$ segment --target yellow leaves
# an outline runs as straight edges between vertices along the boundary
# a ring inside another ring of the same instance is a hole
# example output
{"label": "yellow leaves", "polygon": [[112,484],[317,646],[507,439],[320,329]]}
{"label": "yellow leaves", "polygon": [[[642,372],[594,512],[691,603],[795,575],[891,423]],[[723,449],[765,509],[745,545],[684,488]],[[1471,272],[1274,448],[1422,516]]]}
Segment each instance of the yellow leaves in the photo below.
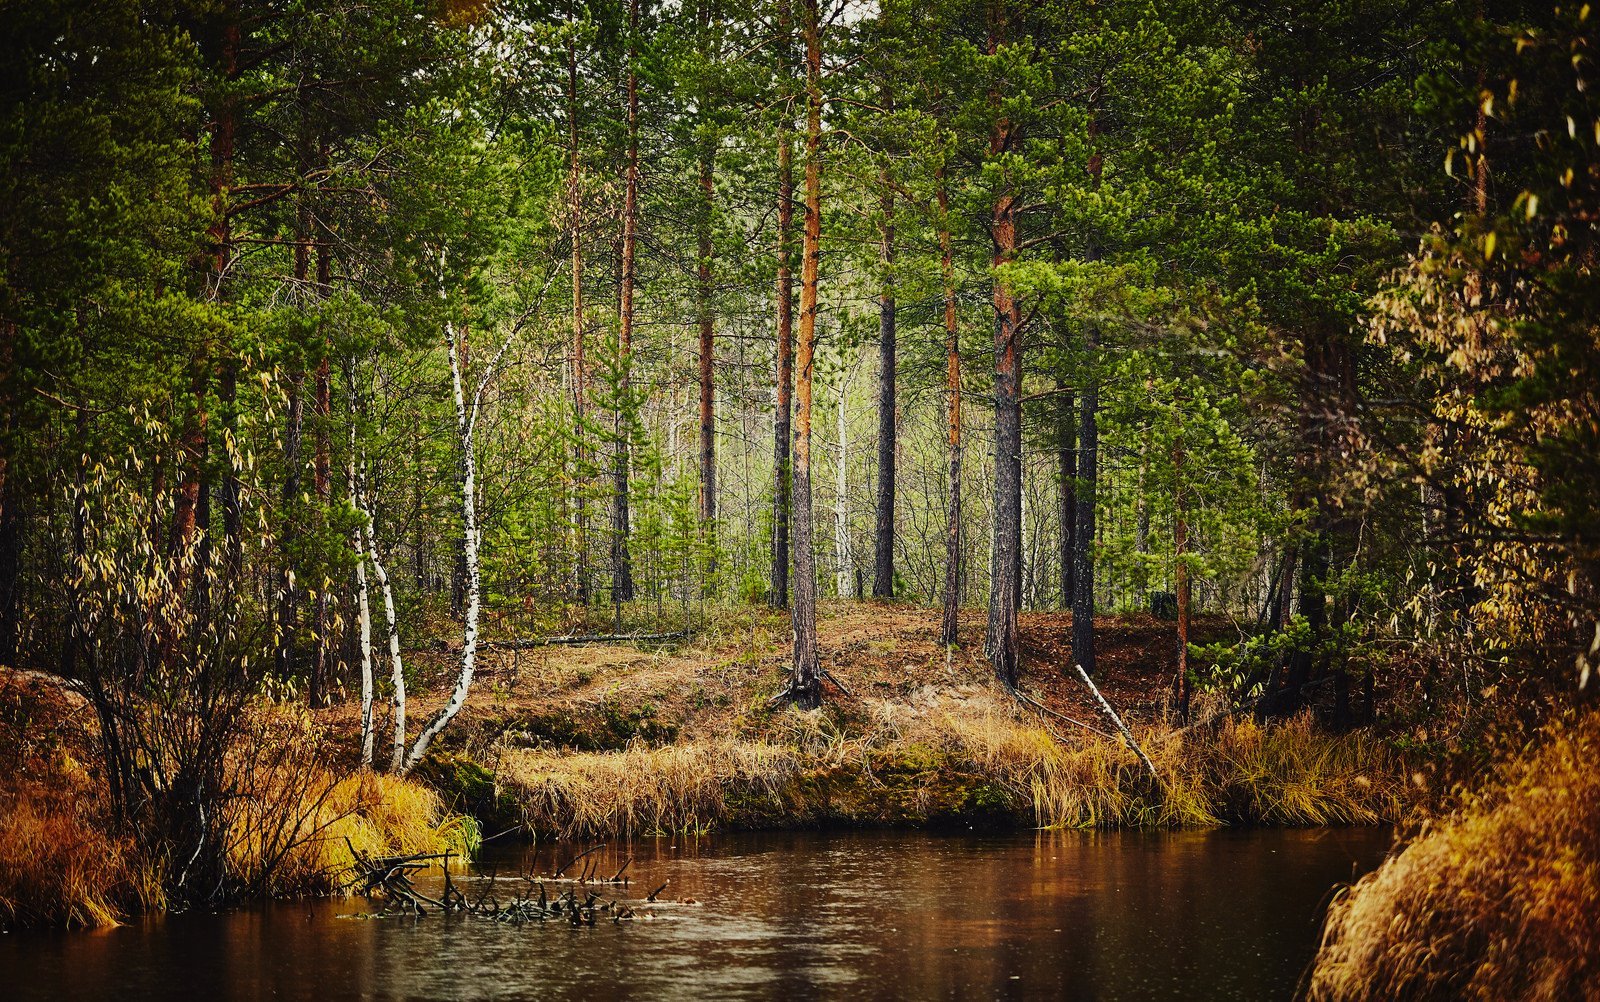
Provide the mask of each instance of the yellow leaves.
{"label": "yellow leaves", "polygon": [[1487,261],[1493,258],[1497,243],[1497,234],[1492,230],[1484,236],[1484,259]]}
{"label": "yellow leaves", "polygon": [[1537,214],[1539,205],[1539,199],[1537,195],[1530,192],[1526,194],[1526,219],[1533,220]]}

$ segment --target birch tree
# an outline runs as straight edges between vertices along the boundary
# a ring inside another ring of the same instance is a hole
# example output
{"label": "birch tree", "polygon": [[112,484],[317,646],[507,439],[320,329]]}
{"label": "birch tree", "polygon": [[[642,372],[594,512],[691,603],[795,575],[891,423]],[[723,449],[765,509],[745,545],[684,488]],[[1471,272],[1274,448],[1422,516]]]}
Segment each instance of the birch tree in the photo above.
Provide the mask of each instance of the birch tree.
{"label": "birch tree", "polygon": [[[462,543],[466,573],[466,604],[460,665],[448,701],[425,723],[403,760],[399,773],[409,773],[422,760],[432,742],[460,712],[470,692],[475,670],[482,599],[479,553],[480,536],[477,513],[477,474],[474,450],[474,436],[485,392],[498,372],[505,356],[526,321],[534,314],[535,306],[511,325],[500,345],[468,395],[464,369],[465,339],[453,320],[444,321],[444,340],[450,366],[459,455],[459,479],[463,525]],[[440,256],[441,287],[444,279],[444,252]]]}

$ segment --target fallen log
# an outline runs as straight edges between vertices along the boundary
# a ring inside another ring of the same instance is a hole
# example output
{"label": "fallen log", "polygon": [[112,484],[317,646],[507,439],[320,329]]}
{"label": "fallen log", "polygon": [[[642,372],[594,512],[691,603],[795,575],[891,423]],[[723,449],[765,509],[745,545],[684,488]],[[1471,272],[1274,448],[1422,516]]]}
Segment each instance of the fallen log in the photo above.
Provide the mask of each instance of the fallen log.
{"label": "fallen log", "polygon": [[[666,633],[626,633],[552,636],[478,642],[477,649],[526,650],[547,646],[622,643],[656,643],[687,639],[691,636],[691,631],[686,630]],[[409,647],[405,649],[407,653],[434,651],[452,652],[460,649],[442,640],[437,640],[430,644]]]}
{"label": "fallen log", "polygon": [[690,635],[688,630],[665,633],[639,633],[572,635],[483,642],[481,647],[511,650],[521,650],[546,646],[615,643],[663,642],[672,640],[687,639]]}

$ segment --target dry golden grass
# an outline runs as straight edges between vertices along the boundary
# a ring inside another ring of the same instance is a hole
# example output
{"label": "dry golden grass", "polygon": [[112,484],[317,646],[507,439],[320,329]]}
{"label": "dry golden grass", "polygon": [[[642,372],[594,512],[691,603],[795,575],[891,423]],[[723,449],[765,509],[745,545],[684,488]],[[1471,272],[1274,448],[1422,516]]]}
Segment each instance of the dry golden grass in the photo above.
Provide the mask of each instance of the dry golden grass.
{"label": "dry golden grass", "polygon": [[447,813],[437,793],[416,782],[368,772],[341,776],[321,769],[308,773],[298,771],[284,779],[295,782],[294,790],[272,790],[239,806],[230,824],[229,871],[240,884],[272,896],[334,892],[344,887],[355,870],[354,852],[372,856],[446,852],[467,859],[477,847],[478,830],[471,818]]}
{"label": "dry golden grass", "polygon": [[[131,839],[113,833],[104,786],[80,763],[94,760],[92,721],[79,699],[49,680],[0,670],[0,752],[19,767],[0,774],[0,926],[108,926],[134,914],[163,907],[162,859],[142,859]],[[230,772],[242,795],[227,805],[227,881],[250,894],[328,893],[344,886],[352,865],[351,849],[367,853],[471,853],[479,836],[473,820],[446,811],[438,794],[418,782],[369,773],[350,774],[330,768],[319,759],[318,735],[302,713],[262,706],[240,740],[263,745],[230,755]]]}
{"label": "dry golden grass", "polygon": [[649,835],[683,831],[702,832],[718,826],[727,815],[729,798],[745,796],[780,798],[788,783],[798,775],[800,758],[792,749],[755,741],[729,740],[659,748],[635,747],[616,753],[562,754],[523,750],[505,757],[503,779],[513,786],[532,829],[569,837],[605,833]]}
{"label": "dry golden grass", "polygon": [[1533,753],[1511,763],[1504,774],[1459,811],[1440,822],[1333,903],[1308,990],[1312,1000],[1418,999],[1551,1000],[1600,999],[1600,956],[1594,926],[1600,911],[1600,774],[1594,769],[1600,752],[1600,714],[1592,712],[1575,723],[1553,726]]}
{"label": "dry golden grass", "polygon": [[1396,819],[1405,805],[1402,767],[1384,745],[1367,735],[1326,735],[1304,719],[1270,727],[1228,717],[1184,732],[1161,724],[1139,734],[1163,778],[1159,790],[1126,746],[1091,734],[1051,735],[1040,722],[992,691],[971,687],[904,700],[869,700],[857,716],[780,713],[760,730],[651,748],[638,743],[620,751],[584,753],[503,747],[496,768],[534,830],[566,837],[698,831],[729,825],[779,825],[831,820],[855,823],[925,822],[943,817],[995,816],[1045,827],[1207,826],[1230,822],[1285,824],[1371,823]]}
{"label": "dry golden grass", "polygon": [[159,906],[163,899],[149,869],[136,865],[128,841],[110,836],[105,830],[98,786],[81,762],[89,757],[90,748],[78,726],[61,733],[64,725],[81,723],[89,713],[82,700],[37,676],[0,669],[0,758],[11,766],[0,774],[0,928],[35,925],[99,926],[113,924],[127,908]]}
{"label": "dry golden grass", "polygon": [[0,813],[0,927],[25,926],[103,926],[115,924],[130,906],[151,907],[161,904],[159,885],[133,863],[127,842],[113,838],[81,816],[71,805],[25,793],[11,798]]}

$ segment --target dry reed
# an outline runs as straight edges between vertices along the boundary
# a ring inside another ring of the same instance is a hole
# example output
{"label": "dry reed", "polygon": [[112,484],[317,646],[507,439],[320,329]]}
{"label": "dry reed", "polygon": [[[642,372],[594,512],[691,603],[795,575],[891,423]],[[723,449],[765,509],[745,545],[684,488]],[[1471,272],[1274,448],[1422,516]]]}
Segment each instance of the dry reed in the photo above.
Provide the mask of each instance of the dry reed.
{"label": "dry reed", "polygon": [[1543,1000],[1600,999],[1600,955],[1593,926],[1600,909],[1600,776],[1594,768],[1600,751],[1600,712],[1575,722],[1551,726],[1533,753],[1510,761],[1503,774],[1458,811],[1435,825],[1333,903],[1308,988],[1312,1000],[1419,999]]}

